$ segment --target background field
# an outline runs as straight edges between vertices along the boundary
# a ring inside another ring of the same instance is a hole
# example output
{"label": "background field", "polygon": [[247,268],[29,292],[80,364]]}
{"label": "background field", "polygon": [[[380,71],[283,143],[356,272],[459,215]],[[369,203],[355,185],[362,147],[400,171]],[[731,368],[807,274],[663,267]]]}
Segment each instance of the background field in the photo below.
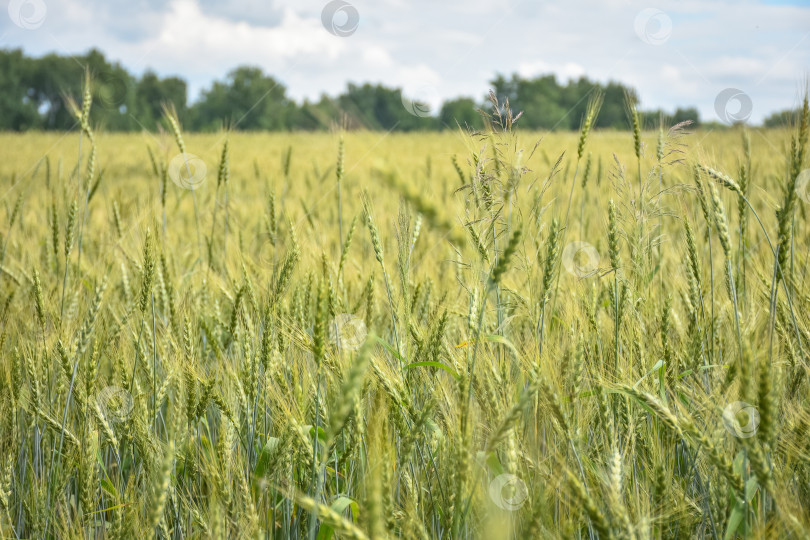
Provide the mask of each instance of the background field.
{"label": "background field", "polygon": [[[810,290],[805,280],[810,232],[805,216],[810,192],[797,173],[806,167],[806,126],[781,130],[667,131],[643,133],[637,160],[633,132],[550,133],[490,132],[181,135],[186,151],[203,159],[208,172],[197,190],[182,189],[164,169],[178,154],[178,141],[168,128],[164,134],[95,134],[95,163],[91,165],[89,132],[0,134],[0,179],[7,218],[2,229],[2,391],[0,395],[0,535],[18,537],[156,537],[531,538],[806,537],[810,532],[810,459],[807,367]],[[760,218],[773,246],[785,248],[784,275],[777,280],[773,252],[755,216]],[[698,163],[731,176],[733,183],[707,171],[694,175]],[[739,183],[757,216],[733,189]]]}

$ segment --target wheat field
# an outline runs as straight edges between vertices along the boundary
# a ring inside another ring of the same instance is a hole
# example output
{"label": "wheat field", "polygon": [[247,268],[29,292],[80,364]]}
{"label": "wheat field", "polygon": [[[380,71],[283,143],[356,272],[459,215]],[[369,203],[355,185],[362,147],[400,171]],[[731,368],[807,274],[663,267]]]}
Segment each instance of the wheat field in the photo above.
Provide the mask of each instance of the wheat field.
{"label": "wheat field", "polygon": [[810,349],[808,104],[797,126],[701,131],[680,124],[644,133],[631,106],[628,132],[590,131],[599,103],[594,99],[578,133],[524,133],[505,104],[496,104],[486,132],[265,134],[253,133],[186,134],[168,108],[162,133],[110,134],[89,123],[90,93],[76,108],[77,130],[67,133],[0,134],[3,204],[0,264],[0,351],[0,536],[15,538],[724,538],[807,538],[810,534],[810,400],[807,374]]}

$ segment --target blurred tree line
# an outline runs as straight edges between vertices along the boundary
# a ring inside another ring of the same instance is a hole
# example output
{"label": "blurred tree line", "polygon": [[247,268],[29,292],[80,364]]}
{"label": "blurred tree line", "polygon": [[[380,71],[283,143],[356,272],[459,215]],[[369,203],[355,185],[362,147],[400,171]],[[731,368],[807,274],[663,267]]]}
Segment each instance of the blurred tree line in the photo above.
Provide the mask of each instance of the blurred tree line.
{"label": "blurred tree line", "polygon": [[773,113],[764,119],[763,126],[767,128],[782,128],[791,126],[795,126],[799,124],[801,110],[798,108],[794,109],[791,109],[779,111]]}
{"label": "blurred tree line", "polygon": [[[225,124],[239,130],[323,130],[338,125],[351,129],[392,130],[407,131],[453,129],[459,126],[475,129],[484,128],[479,109],[489,110],[488,103],[467,96],[445,101],[439,110],[416,114],[401,90],[380,85],[349,83],[343,93],[335,97],[324,95],[318,100],[298,103],[287,96],[285,86],[256,67],[244,66],[235,69],[203,91],[195,103],[188,102],[186,81],[178,77],[160,77],[149,70],[138,78],[116,62],[110,62],[100,51],[93,49],[84,55],[66,56],[51,54],[37,58],[29,57],[18,50],[0,50],[0,130],[68,130],[76,123],[65,104],[65,97],[72,96],[80,101],[85,67],[93,76],[94,104],[90,119],[108,131],[155,130],[161,120],[163,103],[173,103],[186,130],[216,131]],[[597,88],[603,90],[604,102],[595,127],[627,129],[626,94],[635,99],[635,90],[618,83],[599,84],[584,77],[561,84],[552,74],[528,79],[513,74],[510,79],[499,74],[490,84],[501,103],[509,99],[512,110],[524,112],[519,124],[526,129],[577,130],[592,91]],[[658,110],[644,116],[657,127],[661,114],[669,125],[685,120],[699,121],[697,109],[677,109],[671,116]]]}

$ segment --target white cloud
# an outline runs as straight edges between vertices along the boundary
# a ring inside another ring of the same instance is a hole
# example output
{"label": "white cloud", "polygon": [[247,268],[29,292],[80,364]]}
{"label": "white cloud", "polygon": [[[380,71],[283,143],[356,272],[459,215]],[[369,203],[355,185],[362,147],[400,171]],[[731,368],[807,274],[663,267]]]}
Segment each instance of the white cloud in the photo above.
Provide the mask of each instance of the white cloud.
{"label": "white cloud", "polygon": [[394,61],[386,50],[380,47],[372,46],[365,48],[362,52],[362,57],[365,63],[371,66],[382,67],[389,67],[393,65]]}
{"label": "white cloud", "polygon": [[685,101],[683,105],[690,105],[695,98],[699,97],[700,83],[693,78],[685,76],[681,69],[675,66],[667,64],[662,66],[659,71],[660,75],[660,79],[662,83],[682,96],[690,101]]}
{"label": "white cloud", "polygon": [[518,65],[517,72],[524,77],[535,77],[550,73],[554,73],[561,82],[565,82],[570,79],[576,79],[587,74],[584,67],[577,63],[573,62],[568,62],[564,64],[558,65],[542,61],[535,61],[533,62],[524,62]]}
{"label": "white cloud", "polygon": [[712,76],[725,77],[744,77],[753,74],[763,75],[767,70],[766,64],[762,59],[751,57],[725,57],[725,56],[712,61],[708,65],[708,71]]}
{"label": "white cloud", "polygon": [[564,6],[529,1],[485,0],[349,0],[361,16],[357,31],[349,37],[335,37],[324,29],[319,18],[327,0],[237,0],[224,4],[206,0],[59,0],[49,0],[47,21],[36,31],[23,31],[6,20],[0,23],[1,47],[23,47],[29,54],[84,52],[93,45],[138,73],[150,66],[163,75],[177,74],[189,79],[192,96],[238,64],[255,64],[286,84],[291,97],[317,99],[322,92],[334,94],[344,89],[347,81],[381,83],[393,86],[414,86],[417,81],[434,87],[440,99],[462,95],[483,98],[495,74],[534,76],[551,72],[563,81],[585,75],[600,81],[617,80],[637,88],[645,109],[697,105],[703,116],[712,119],[714,98],[721,89],[734,86],[748,92],[755,104],[754,122],[775,109],[793,106],[797,87],[810,67],[810,7],[766,5],[755,0],[664,0],[654,4],[672,20],[672,34],[659,46],[642,42],[634,32],[634,20],[639,11],[651,6],[647,0],[572,0]]}
{"label": "white cloud", "polygon": [[245,62],[255,62],[265,65],[280,66],[285,60],[317,55],[333,61],[345,47],[345,42],[324,31],[320,21],[300,17],[289,8],[284,10],[279,26],[273,27],[252,26],[246,22],[236,22],[203,14],[195,0],[174,0],[171,11],[165,15],[159,36],[154,40],[145,42],[148,49],[159,50],[163,63],[190,61],[204,65],[230,63],[235,59]]}

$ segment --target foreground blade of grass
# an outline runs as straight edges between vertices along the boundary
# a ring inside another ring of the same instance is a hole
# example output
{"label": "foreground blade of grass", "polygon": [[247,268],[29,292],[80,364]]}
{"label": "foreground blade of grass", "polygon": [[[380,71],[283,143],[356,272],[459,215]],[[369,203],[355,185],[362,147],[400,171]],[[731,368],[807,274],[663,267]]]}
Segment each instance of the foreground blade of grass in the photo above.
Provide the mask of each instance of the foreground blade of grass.
{"label": "foreground blade of grass", "polygon": [[[565,217],[562,226],[562,233],[560,245],[566,246],[565,240],[568,229],[571,204],[581,161],[589,135],[596,122],[603,100],[603,94],[597,89],[590,97],[580,130],[580,134],[578,143],[576,164],[567,201]],[[555,311],[557,296],[559,289],[559,281],[561,272],[558,271],[556,279],[551,311],[552,315]]]}

